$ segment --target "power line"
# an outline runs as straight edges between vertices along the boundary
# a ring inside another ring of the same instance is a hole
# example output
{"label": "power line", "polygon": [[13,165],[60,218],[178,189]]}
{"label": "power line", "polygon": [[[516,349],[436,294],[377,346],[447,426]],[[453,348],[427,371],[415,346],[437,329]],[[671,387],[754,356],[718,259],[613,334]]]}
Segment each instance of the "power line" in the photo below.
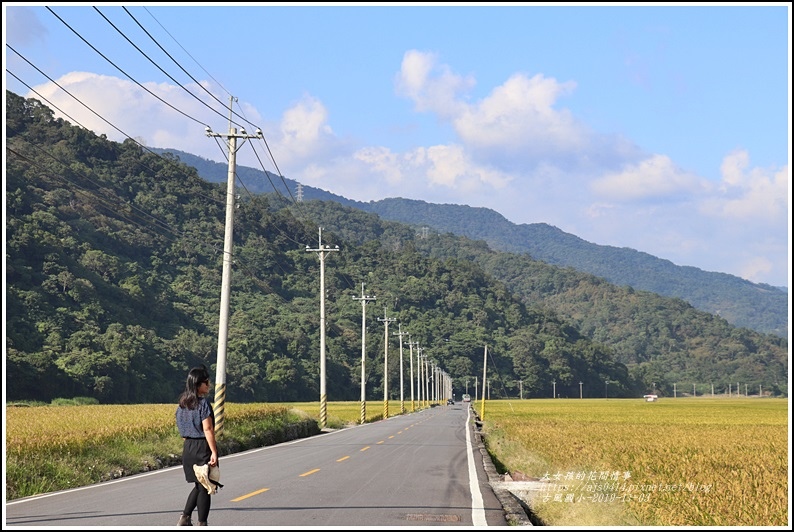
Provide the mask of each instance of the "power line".
{"label": "power line", "polygon": [[170,108],[189,119],[200,124],[205,125],[203,122],[191,116],[167,102],[144,86],[103,54],[84,38],[75,30],[52,10],[49,6],[45,6],[53,15],[92,49],[98,54],[142,89]]}
{"label": "power line", "polygon": [[190,91],[153,60],[134,43],[114,24],[96,7],[93,8],[128,42],[142,55],[152,63],[157,68],[177,85],[200,103],[215,113],[224,118],[226,117],[218,111],[207,104]]}
{"label": "power line", "polygon": [[[160,101],[181,114],[185,116],[198,123],[202,123],[201,121],[183,112],[170,103],[155,95],[149,91],[140,83],[127,73],[121,68],[103,54],[78,32],[74,29],[52,10],[48,6],[48,10],[62,23],[98,54],[102,57],[117,69],[139,86],[154,96]],[[144,148],[148,150],[149,149],[139,143],[131,136],[124,132],[97,113],[87,105],[81,101],[62,86],[56,82],[39,69],[15,50],[9,46],[10,50],[11,49],[21,57],[29,64],[67,94],[82,105],[91,112],[97,116],[106,123],[126,137],[134,141],[140,145]],[[137,46],[127,37],[100,12],[97,10],[102,17],[113,27],[118,32],[145,57],[156,66],[165,74],[184,90],[190,94],[195,98],[196,96],[191,93],[166,72],[161,68],[150,58]],[[276,168],[279,176],[287,191],[290,192],[290,196],[292,197],[292,201],[293,205],[297,204],[289,189],[283,176],[278,168],[278,166],[268,145],[263,136],[262,135],[262,139],[267,150],[271,160]],[[269,181],[269,173],[265,170],[261,160],[258,155],[255,149],[254,151],[260,166],[265,174]],[[276,226],[277,231],[278,230],[287,238],[294,241],[294,239],[291,239],[287,234],[282,231]],[[276,193],[280,195],[277,187],[271,181],[271,185]],[[303,217],[306,217],[306,213],[299,206],[298,208]],[[158,44],[163,51],[173,60],[173,57]],[[61,111],[67,118],[69,115],[61,110],[56,107],[58,106],[52,106]],[[240,181],[244,189],[245,187],[244,183],[239,179],[239,175],[235,177]],[[186,72],[184,68],[179,65],[181,69],[187,73],[191,78],[196,80]],[[352,282],[348,279],[348,283],[352,286]],[[218,143],[216,138],[216,142],[220,150],[220,146]],[[246,188],[246,192],[250,195],[250,193]],[[251,123],[250,121],[246,120],[246,122]],[[30,87],[26,83],[26,86]],[[213,201],[216,201],[213,197]],[[177,62],[174,60],[175,64]],[[235,115],[240,116],[235,113]],[[135,20],[133,16],[133,20]],[[45,101],[47,101],[45,97]],[[78,123],[80,122],[74,121]]]}
{"label": "power line", "polygon": [[157,19],[148,9],[146,6],[142,6],[147,12],[157,23],[191,59],[211,78],[215,81],[217,85],[221,87],[227,94],[231,96],[231,93],[200,64],[173,36]]}
{"label": "power line", "polygon": [[[130,140],[134,142],[140,147],[148,151],[152,154],[173,165],[173,162],[163,157],[142,144],[102,116],[93,109],[71,93],[29,61],[10,46],[6,45],[15,53],[60,89],[104,122]],[[84,129],[91,130],[73,118],[67,113],[54,104],[13,73],[6,69],[6,72],[11,75],[30,90],[51,106],[59,111],[65,116]],[[206,196],[202,196],[213,201],[217,201],[216,199]],[[154,173],[154,169],[148,168]]]}
{"label": "power line", "polygon": [[[159,43],[143,26],[129,11],[126,7],[122,6],[124,10],[136,23],[157,46],[190,78],[196,85],[202,89],[211,97],[216,100],[219,104],[223,105],[223,103],[214,95],[201,83],[197,80],[166,50]],[[249,122],[247,122],[251,125],[255,125]],[[137,49],[139,48],[133,44]]]}

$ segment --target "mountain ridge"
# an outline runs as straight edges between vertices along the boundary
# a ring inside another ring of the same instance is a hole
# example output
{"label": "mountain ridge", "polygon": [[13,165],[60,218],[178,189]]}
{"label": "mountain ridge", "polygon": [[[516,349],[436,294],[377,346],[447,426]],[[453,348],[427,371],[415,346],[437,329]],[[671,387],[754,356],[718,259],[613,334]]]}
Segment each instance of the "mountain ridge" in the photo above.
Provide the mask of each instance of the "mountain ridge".
{"label": "mountain ridge", "polygon": [[[632,248],[595,244],[547,223],[515,224],[496,211],[488,208],[454,204],[435,204],[420,200],[393,198],[367,202],[352,200],[339,195],[250,167],[237,166],[238,177],[250,192],[271,193],[295,198],[293,192],[300,186],[303,200],[328,200],[376,214],[384,219],[408,224],[418,228],[428,226],[436,231],[447,232],[486,242],[494,250],[528,255],[533,258],[559,267],[568,267],[603,278],[611,283],[656,293],[663,296],[683,299],[698,309],[718,315],[734,325],[786,338],[788,334],[788,288],[753,282],[727,273],[706,271],[696,267],[677,265],[670,261]],[[152,150],[159,153],[171,152],[183,162],[196,168],[200,176],[211,182],[226,182],[227,166],[180,150],[156,148]]]}

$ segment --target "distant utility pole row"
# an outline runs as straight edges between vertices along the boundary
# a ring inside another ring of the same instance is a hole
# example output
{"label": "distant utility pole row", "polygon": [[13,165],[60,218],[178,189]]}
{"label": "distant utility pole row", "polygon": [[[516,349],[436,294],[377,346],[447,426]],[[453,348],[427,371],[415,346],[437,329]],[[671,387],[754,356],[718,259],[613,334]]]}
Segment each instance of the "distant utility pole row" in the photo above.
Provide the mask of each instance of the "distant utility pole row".
{"label": "distant utility pole row", "polygon": [[[226,360],[231,279],[233,259],[233,231],[235,203],[236,153],[247,139],[263,138],[262,132],[258,127],[254,135],[247,134],[244,128],[236,129],[232,124],[232,107],[236,98],[230,95],[229,108],[229,132],[224,134],[214,133],[208,125],[204,130],[208,137],[225,138],[227,142],[228,164],[226,210],[223,262],[214,404],[215,432],[218,437],[223,437],[225,414],[226,380]],[[410,358],[411,408],[415,409],[413,347],[417,347],[417,393],[421,404],[452,395],[452,385],[450,377],[425,355],[417,342],[411,342],[409,335]],[[329,253],[339,251],[339,246],[324,245],[322,241],[322,227],[319,227],[318,248],[305,247],[305,251],[317,253],[320,260],[320,426],[324,429],[327,425],[325,291],[325,260]],[[375,296],[365,295],[363,282],[360,297],[353,298],[362,302],[361,416],[361,423],[366,421],[366,303],[376,300]],[[384,306],[384,317],[377,319],[385,324],[383,388],[384,392],[384,419],[389,417],[388,400],[388,356],[389,324],[397,320],[387,316]],[[398,323],[398,332],[393,334],[399,337],[400,355],[400,414],[405,413],[403,354],[403,336],[407,334]],[[303,201],[302,185],[298,185],[298,202]],[[422,238],[427,238],[429,228],[422,227]],[[244,142],[238,146],[238,139]]]}

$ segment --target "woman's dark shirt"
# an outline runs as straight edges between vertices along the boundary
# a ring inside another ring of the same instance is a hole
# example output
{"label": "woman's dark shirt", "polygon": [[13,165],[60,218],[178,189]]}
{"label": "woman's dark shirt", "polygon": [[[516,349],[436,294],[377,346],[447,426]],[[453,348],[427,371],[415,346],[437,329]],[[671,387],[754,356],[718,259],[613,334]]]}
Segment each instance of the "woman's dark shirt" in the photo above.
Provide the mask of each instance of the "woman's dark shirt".
{"label": "woman's dark shirt", "polygon": [[214,413],[206,397],[200,397],[197,408],[192,410],[186,408],[178,407],[176,411],[176,424],[180,434],[184,438],[205,438],[202,424],[203,420],[209,417],[212,419],[214,427]]}

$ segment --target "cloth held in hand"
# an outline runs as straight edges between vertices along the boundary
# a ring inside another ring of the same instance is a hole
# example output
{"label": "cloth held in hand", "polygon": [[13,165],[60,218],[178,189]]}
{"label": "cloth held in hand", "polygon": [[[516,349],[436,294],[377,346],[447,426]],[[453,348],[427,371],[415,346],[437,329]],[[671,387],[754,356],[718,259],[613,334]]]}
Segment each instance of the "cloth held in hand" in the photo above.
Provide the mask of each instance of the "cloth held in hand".
{"label": "cloth held in hand", "polygon": [[220,471],[218,466],[210,466],[206,464],[201,466],[193,465],[193,468],[197,479],[207,490],[210,495],[214,495],[218,489],[223,488],[223,484],[219,483],[220,477]]}

